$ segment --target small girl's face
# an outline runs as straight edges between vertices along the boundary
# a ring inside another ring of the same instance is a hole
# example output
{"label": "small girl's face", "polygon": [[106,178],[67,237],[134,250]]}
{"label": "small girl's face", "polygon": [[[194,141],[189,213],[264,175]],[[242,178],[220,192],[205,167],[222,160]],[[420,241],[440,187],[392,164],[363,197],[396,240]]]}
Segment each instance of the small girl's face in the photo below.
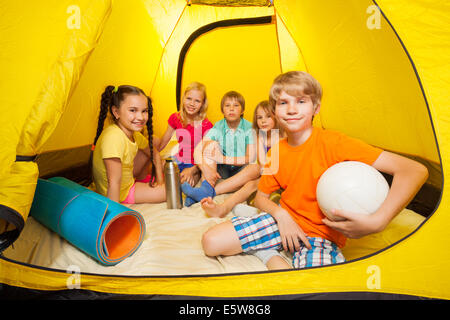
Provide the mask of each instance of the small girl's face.
{"label": "small girl's face", "polygon": [[146,124],[148,120],[148,101],[147,97],[141,94],[139,95],[130,94],[125,96],[125,99],[121,102],[120,107],[113,106],[112,110],[113,114],[116,119],[116,124],[124,131],[127,136],[131,138],[134,132],[138,132],[142,130]]}
{"label": "small girl's face", "polygon": [[202,107],[204,103],[204,94],[202,91],[193,89],[187,92],[184,97],[183,103],[184,111],[185,111],[187,115],[194,116],[198,114]]}
{"label": "small girl's face", "polygon": [[270,113],[265,110],[264,108],[260,107],[256,110],[256,115],[257,125],[259,129],[264,131],[268,131],[274,128],[275,124],[275,122],[273,118]]}

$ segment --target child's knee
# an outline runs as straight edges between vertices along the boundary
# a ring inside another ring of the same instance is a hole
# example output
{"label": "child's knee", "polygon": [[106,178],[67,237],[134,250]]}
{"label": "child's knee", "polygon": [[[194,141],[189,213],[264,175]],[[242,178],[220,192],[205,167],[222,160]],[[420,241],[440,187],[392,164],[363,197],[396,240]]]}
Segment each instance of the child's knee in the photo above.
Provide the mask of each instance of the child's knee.
{"label": "child's knee", "polygon": [[220,151],[220,145],[218,141],[214,141],[214,140],[210,142],[208,146],[208,147],[217,151]]}
{"label": "child's knee", "polygon": [[205,255],[213,257],[221,254],[220,250],[219,249],[219,243],[218,238],[215,234],[214,228],[211,228],[203,234],[202,239],[202,245]]}
{"label": "child's knee", "polygon": [[258,186],[259,180],[260,179],[253,179],[255,180],[251,180],[246,183],[246,185],[250,190],[255,191],[256,191]]}
{"label": "child's knee", "polygon": [[202,239],[202,245],[205,255],[213,257],[220,255],[233,255],[242,252],[242,250],[240,242],[236,232],[231,222],[227,221],[211,228],[203,234]]}
{"label": "child's knee", "polygon": [[204,148],[203,150],[203,154],[207,156],[217,156],[217,155],[222,153],[222,151],[220,147],[220,144],[216,141],[208,141],[208,142]]}
{"label": "child's knee", "polygon": [[252,177],[259,178],[261,171],[261,167],[260,165],[255,163],[252,163],[248,165],[248,170]]}

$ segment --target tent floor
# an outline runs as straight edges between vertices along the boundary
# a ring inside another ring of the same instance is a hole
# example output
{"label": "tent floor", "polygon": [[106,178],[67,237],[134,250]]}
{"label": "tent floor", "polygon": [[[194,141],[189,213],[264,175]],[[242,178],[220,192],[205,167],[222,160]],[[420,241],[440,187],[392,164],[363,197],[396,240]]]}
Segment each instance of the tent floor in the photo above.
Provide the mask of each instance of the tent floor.
{"label": "tent floor", "polygon": [[[180,210],[168,210],[165,203],[160,204],[147,204],[129,205],[133,209],[139,211],[144,217],[147,229],[143,242],[140,247],[134,254],[115,266],[103,266],[52,231],[42,225],[30,216],[21,235],[14,245],[3,252],[5,257],[19,262],[42,267],[61,270],[77,267],[80,272],[87,273],[115,275],[144,275],[148,276],[167,275],[186,275],[240,273],[265,271],[266,267],[255,256],[244,254],[233,256],[212,258],[204,255],[201,244],[202,234],[212,226],[232,217],[232,212],[223,218],[211,218],[206,216],[199,203]],[[425,218],[411,210],[405,209],[395,218],[383,232],[358,239],[349,239],[342,251],[347,260],[357,259],[374,253],[396,242],[411,233],[423,222]],[[223,202],[228,195],[222,195],[215,198],[218,203]],[[290,262],[291,255],[283,252],[283,256]]]}

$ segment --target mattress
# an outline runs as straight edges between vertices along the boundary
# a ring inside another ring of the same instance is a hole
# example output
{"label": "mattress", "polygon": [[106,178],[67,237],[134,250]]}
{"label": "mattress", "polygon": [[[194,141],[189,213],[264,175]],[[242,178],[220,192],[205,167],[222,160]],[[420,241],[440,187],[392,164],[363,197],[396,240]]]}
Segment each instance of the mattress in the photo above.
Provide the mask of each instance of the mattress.
{"label": "mattress", "polygon": [[[233,217],[232,211],[225,218],[212,218],[206,215],[198,203],[190,207],[177,210],[166,208],[166,203],[159,204],[141,204],[127,205],[132,209],[141,213],[145,220],[146,232],[141,245],[132,255],[114,266],[104,266],[31,217],[29,217],[20,237],[11,247],[4,251],[4,256],[10,259],[31,265],[60,270],[78,270],[85,273],[116,275],[140,275],[140,276],[217,274],[254,272],[267,270],[264,264],[255,256],[244,254],[233,256],[206,257],[203,252],[201,244],[202,234],[211,227]],[[412,232],[423,222],[424,218],[411,210],[405,209],[394,219],[383,232],[367,236],[360,239],[349,239],[342,251],[347,261],[365,256],[378,251],[400,240]],[[230,195],[220,195],[215,198],[216,202],[221,203]],[[290,262],[291,257],[289,253],[283,252],[282,256]]]}

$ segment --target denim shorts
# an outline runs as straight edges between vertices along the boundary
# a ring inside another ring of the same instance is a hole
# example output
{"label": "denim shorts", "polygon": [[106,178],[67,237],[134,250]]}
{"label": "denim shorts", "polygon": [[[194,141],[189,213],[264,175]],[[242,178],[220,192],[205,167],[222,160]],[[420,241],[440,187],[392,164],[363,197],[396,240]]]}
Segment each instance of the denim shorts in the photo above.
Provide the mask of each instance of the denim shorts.
{"label": "denim shorts", "polygon": [[222,179],[226,179],[233,176],[242,170],[246,165],[241,166],[237,166],[224,164],[217,164],[217,171],[220,175]]}

